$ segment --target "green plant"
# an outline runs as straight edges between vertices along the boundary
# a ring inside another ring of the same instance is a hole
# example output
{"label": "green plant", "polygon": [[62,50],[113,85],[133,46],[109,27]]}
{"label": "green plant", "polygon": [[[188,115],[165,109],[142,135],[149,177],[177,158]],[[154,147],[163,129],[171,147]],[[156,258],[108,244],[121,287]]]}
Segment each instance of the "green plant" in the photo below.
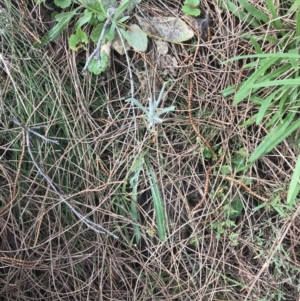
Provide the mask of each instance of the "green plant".
{"label": "green plant", "polygon": [[140,228],[138,224],[139,220],[139,214],[137,206],[138,198],[138,187],[140,174],[143,170],[143,167],[145,162],[144,158],[144,154],[142,154],[136,158],[130,170],[131,176],[130,174],[129,181],[132,190],[131,197],[131,216],[133,223],[133,227],[135,235],[135,239],[137,243],[140,243],[141,237],[141,233]]}
{"label": "green plant", "polygon": [[211,224],[211,229],[215,230],[216,232],[216,238],[219,240],[225,236],[225,234],[228,234],[228,238],[229,238],[233,246],[237,246],[238,244],[238,239],[237,241],[238,235],[238,233],[232,232],[233,230],[236,226],[235,222],[229,219],[229,220],[222,221],[218,221]]}
{"label": "green plant", "polygon": [[182,8],[182,12],[186,15],[194,16],[196,17],[200,16],[201,11],[196,7],[200,5],[200,0],[185,0],[183,5]]}
{"label": "green plant", "polygon": [[[227,63],[237,60],[245,59],[249,62],[243,66],[243,70],[250,70],[254,72],[244,81],[239,86],[235,94],[236,87],[232,86],[225,89],[221,92],[225,97],[235,93],[233,103],[237,105],[246,100],[251,102],[259,107],[258,112],[250,119],[245,122],[242,126],[247,126],[255,122],[257,125],[264,123],[269,132],[253,152],[249,159],[250,166],[263,156],[271,151],[286,138],[293,135],[300,126],[300,121],[296,114],[300,106],[299,93],[299,86],[300,76],[299,74],[300,64],[299,44],[300,40],[300,13],[297,9],[298,5],[291,3],[287,14],[291,14],[294,9],[294,19],[295,31],[289,29],[289,24],[285,25],[281,20],[279,9],[274,6],[273,1],[267,1],[267,6],[269,10],[269,15],[256,8],[246,0],[237,0],[240,4],[239,9],[232,1],[225,2],[219,1],[231,11],[239,18],[258,30],[258,34],[254,35],[242,33],[242,37],[251,41],[256,52],[257,53],[252,55],[236,56],[224,62]],[[295,202],[299,189],[299,173],[296,167],[289,190],[287,204],[291,205]],[[265,53],[264,49],[260,45],[259,41],[267,41],[276,45],[275,50],[271,53]],[[278,36],[263,32],[259,34],[262,25],[258,22],[265,24],[270,24],[271,28],[278,31]],[[299,163],[295,166],[299,167]]]}
{"label": "green plant", "polygon": [[[166,230],[166,222],[164,204],[157,181],[155,173],[145,153],[143,153],[137,156],[130,170],[129,177],[128,177],[130,186],[132,190],[131,195],[131,201],[130,206],[131,214],[131,218],[133,222],[133,228],[135,235],[135,240],[138,244],[141,239],[141,232],[139,224],[138,197],[138,188],[140,180],[141,173],[145,170],[148,177],[149,184],[152,196],[152,198],[156,220],[157,229],[158,237],[163,241],[165,241],[167,237]],[[147,229],[146,231],[149,236],[154,237],[153,229]],[[124,186],[124,191],[125,189],[126,183]]]}
{"label": "green plant", "polygon": [[115,40],[115,32],[117,32],[125,49],[123,38],[127,41],[130,46],[139,51],[145,51],[148,43],[147,36],[138,26],[134,24],[126,31],[124,23],[130,18],[126,13],[131,13],[132,10],[140,1],[123,0],[117,8],[117,2],[113,0],[109,1],[99,0],[90,1],[83,0],[75,1],[67,0],[61,1],[56,0],[54,4],[64,9],[68,8],[69,11],[54,15],[57,23],[42,39],[40,43],[35,45],[40,47],[44,46],[59,36],[62,32],[70,23],[74,17],[78,15],[78,12],[83,10],[76,22],[73,33],[69,38],[69,45],[72,50],[76,50],[89,42],[89,38],[83,26],[88,25],[92,26],[93,30],[90,36],[91,41],[98,45],[89,58],[84,68],[83,72],[87,70],[95,74],[99,74],[107,69],[109,58],[107,52],[101,51],[101,47],[104,43]]}
{"label": "green plant", "polygon": [[165,87],[167,83],[164,83],[157,100],[153,100],[152,94],[150,94],[150,96],[148,100],[149,102],[149,109],[145,108],[138,100],[132,97],[127,99],[126,102],[131,102],[134,104],[144,112],[146,116],[147,127],[150,131],[154,132],[155,130],[155,124],[158,123],[162,123],[163,121],[164,120],[160,118],[160,115],[170,112],[175,110],[175,106],[171,106],[163,109],[161,110],[157,110],[163,96],[163,93],[165,89]]}
{"label": "green plant", "polygon": [[154,208],[155,215],[156,219],[157,230],[159,238],[163,241],[166,241],[167,237],[167,230],[166,215],[164,202],[161,195],[159,187],[157,181],[155,173],[153,169],[148,160],[145,160],[146,173],[147,173],[149,181],[152,197]]}
{"label": "green plant", "polygon": [[286,203],[288,204],[284,204],[281,202],[280,191],[281,190],[283,190],[283,188],[281,188],[276,191],[273,192],[274,197],[271,197],[271,200],[272,201],[263,203],[255,207],[253,210],[256,211],[264,208],[266,211],[273,212],[277,212],[278,215],[284,218],[286,218],[291,215],[293,208],[292,204]]}

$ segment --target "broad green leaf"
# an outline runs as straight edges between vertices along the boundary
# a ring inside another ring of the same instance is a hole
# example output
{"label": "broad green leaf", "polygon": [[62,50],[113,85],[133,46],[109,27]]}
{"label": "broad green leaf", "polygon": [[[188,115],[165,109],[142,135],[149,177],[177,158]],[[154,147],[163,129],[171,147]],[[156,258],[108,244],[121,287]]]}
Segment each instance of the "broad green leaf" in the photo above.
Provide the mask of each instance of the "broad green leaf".
{"label": "broad green leaf", "polygon": [[55,19],[56,19],[58,23],[51,29],[47,32],[45,36],[42,38],[41,43],[37,44],[37,46],[41,47],[46,45],[47,44],[52,41],[60,35],[63,30],[67,27],[69,23],[76,13],[80,6],[72,11],[63,13],[56,15]]}
{"label": "broad green leaf", "polygon": [[197,6],[200,4],[200,0],[185,0],[184,3],[184,5]]}
{"label": "broad green leaf", "polygon": [[80,41],[78,37],[77,38],[76,34],[72,34],[69,38],[68,40],[70,49],[74,51],[76,50],[77,46]]}
{"label": "broad green leaf", "polygon": [[[106,16],[101,14],[94,14],[92,15],[96,17],[94,19],[93,17],[89,23],[90,23],[92,24],[90,25],[95,25],[99,23],[97,22],[104,22],[106,20]],[[92,21],[94,23],[91,23]],[[98,21],[95,21],[96,20]]]}
{"label": "broad green leaf", "polygon": [[236,218],[240,215],[244,208],[243,201],[242,203],[241,199],[236,197],[236,198],[233,199],[230,204],[231,208],[230,213],[230,219],[232,219]]}
{"label": "broad green leaf", "polygon": [[184,3],[184,5],[182,7],[182,11],[185,15],[189,15],[197,17],[200,16],[201,11],[197,7],[200,3],[200,1],[198,0],[185,0]]}
{"label": "broad green leaf", "polygon": [[78,28],[76,31],[76,35],[80,40],[81,42],[88,43],[88,39],[87,35],[82,29]]}
{"label": "broad green leaf", "polygon": [[89,22],[91,19],[93,15],[93,14],[90,10],[86,9],[85,9],[82,16],[80,17],[76,23],[75,28],[75,29],[80,28],[85,24]]}
{"label": "broad green leaf", "polygon": [[231,169],[230,166],[226,165],[222,165],[220,169],[220,173],[223,175],[227,175],[231,173]]}
{"label": "broad green leaf", "polygon": [[138,25],[134,24],[130,26],[130,30],[126,31],[127,35],[124,36],[124,37],[132,48],[138,51],[144,52],[147,50],[148,44],[148,38],[146,33],[142,31],[140,27]]}
{"label": "broad green leaf", "polygon": [[101,1],[84,1],[86,2],[85,4],[87,8],[95,14],[97,15],[101,15],[103,19],[101,20],[105,20],[106,16],[106,11],[104,11],[104,7],[102,6]]}
{"label": "broad green leaf", "polygon": [[125,12],[131,5],[132,0],[123,0],[119,6],[118,7],[114,15],[114,19],[117,20],[121,14]]}
{"label": "broad green leaf", "polygon": [[71,35],[69,39],[69,45],[72,50],[76,50],[77,45],[81,42],[86,43],[88,43],[88,38],[85,32],[83,32],[79,27],[76,31],[76,33]]}
{"label": "broad green leaf", "polygon": [[93,30],[90,36],[91,39],[96,45],[98,41],[104,24],[102,23],[101,23],[97,25]]}
{"label": "broad green leaf", "polygon": [[196,17],[200,16],[201,13],[200,9],[192,7],[192,6],[187,5],[183,5],[182,8],[182,12],[186,15],[194,16]]}
{"label": "broad green leaf", "polygon": [[131,16],[125,16],[123,17],[119,19],[118,19],[117,23],[121,24],[119,26],[123,24],[122,23],[126,22],[130,17]]}
{"label": "broad green leaf", "polygon": [[294,203],[300,190],[300,156],[298,156],[298,159],[295,167],[294,170],[290,184],[287,197],[287,204],[292,206]]}
{"label": "broad green leaf", "polygon": [[64,9],[70,6],[71,4],[71,0],[54,0],[54,4],[59,7],[63,9]]}
{"label": "broad green leaf", "polygon": [[97,75],[101,73],[107,69],[108,65],[108,56],[103,52],[100,53],[101,59],[101,65],[99,68],[99,62],[96,60],[95,59],[91,60],[91,61],[88,67],[88,70],[92,73]]}
{"label": "broad green leaf", "polygon": [[116,30],[115,31],[116,24],[117,23],[113,22],[108,29],[105,34],[105,40],[110,41],[111,41],[115,38],[115,34]]}
{"label": "broad green leaf", "polygon": [[272,150],[280,143],[291,134],[300,127],[300,119],[293,121],[295,114],[296,113],[290,113],[285,119],[283,123],[278,125],[270,131],[270,132],[258,146],[254,151],[250,157],[248,162],[252,163],[256,161],[264,155]]}
{"label": "broad green leaf", "polygon": [[194,36],[194,33],[190,28],[184,21],[179,18],[175,17],[154,17],[149,20],[149,22],[155,29],[158,33],[159,36],[164,39],[171,42],[181,42],[186,41],[190,39]]}
{"label": "broad green leaf", "polygon": [[116,22],[112,22],[110,26],[109,25],[106,31],[105,35],[109,35],[110,37],[114,37],[114,36],[116,29],[117,24]]}

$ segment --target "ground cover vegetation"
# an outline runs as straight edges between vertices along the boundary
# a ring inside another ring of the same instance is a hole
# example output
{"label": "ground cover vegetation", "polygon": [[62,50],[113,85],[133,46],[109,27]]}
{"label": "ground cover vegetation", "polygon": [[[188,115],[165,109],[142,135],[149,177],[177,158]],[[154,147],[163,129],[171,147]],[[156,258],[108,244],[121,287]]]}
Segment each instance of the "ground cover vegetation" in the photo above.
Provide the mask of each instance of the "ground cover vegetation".
{"label": "ground cover vegetation", "polygon": [[0,4],[0,266],[0,300],[300,300],[300,248],[299,191],[300,187],[299,86],[300,1],[284,0],[254,1],[250,0],[120,1],[98,0],[13,1],[5,0]]}

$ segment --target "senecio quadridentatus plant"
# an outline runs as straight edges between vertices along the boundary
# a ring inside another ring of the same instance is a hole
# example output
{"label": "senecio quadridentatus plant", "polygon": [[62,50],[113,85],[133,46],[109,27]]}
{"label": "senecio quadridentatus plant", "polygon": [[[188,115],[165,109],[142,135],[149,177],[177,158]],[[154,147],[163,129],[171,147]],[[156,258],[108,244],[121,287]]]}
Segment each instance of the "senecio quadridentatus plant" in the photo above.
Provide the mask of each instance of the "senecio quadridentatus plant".
{"label": "senecio quadridentatus plant", "polygon": [[155,130],[155,124],[158,123],[162,123],[163,121],[164,120],[160,118],[161,115],[175,110],[175,106],[170,106],[166,108],[159,110],[158,107],[161,101],[167,82],[165,82],[160,92],[159,96],[157,100],[156,101],[151,93],[148,99],[149,103],[149,107],[148,109],[140,103],[137,99],[132,97],[127,99],[126,98],[126,102],[131,102],[134,104],[144,112],[146,116],[146,121],[148,125],[147,127],[150,131],[154,132]]}
{"label": "senecio quadridentatus plant", "polygon": [[[131,97],[126,100],[126,102],[130,102],[134,104],[143,111],[146,115],[146,120],[148,124],[148,129],[151,131],[155,131],[155,123],[161,123],[164,121],[159,116],[167,112],[174,111],[175,106],[171,106],[158,111],[158,107],[160,103],[167,83],[164,83],[157,100],[153,99],[152,93],[150,94],[149,101],[149,109],[143,106],[134,96],[134,87],[132,74],[130,66],[129,59],[125,45],[122,36],[122,32],[128,38],[124,31],[121,27],[119,28],[118,24],[121,23],[130,17],[126,16],[118,20],[119,16],[128,8],[133,8],[129,6],[135,5],[140,2],[140,0],[136,1],[123,0],[120,5],[117,9],[113,8],[108,8],[107,13],[107,18],[102,29],[96,48],[90,56],[87,61],[84,67],[82,72],[86,72],[91,61],[94,57],[98,62],[100,69],[102,65],[101,60],[100,49],[108,26],[111,25],[110,32],[114,32],[115,30],[118,32],[126,57],[128,67],[131,90]],[[142,40],[143,35],[138,35],[137,39]],[[147,48],[147,39],[143,43]]]}

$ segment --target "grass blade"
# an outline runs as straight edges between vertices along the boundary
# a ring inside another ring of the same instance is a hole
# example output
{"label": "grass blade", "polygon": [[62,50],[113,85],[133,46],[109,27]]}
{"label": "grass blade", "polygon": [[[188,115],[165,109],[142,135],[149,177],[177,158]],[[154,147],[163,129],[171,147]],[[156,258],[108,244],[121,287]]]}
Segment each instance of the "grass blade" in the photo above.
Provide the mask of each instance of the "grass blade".
{"label": "grass blade", "polygon": [[224,61],[223,64],[241,59],[260,58],[268,59],[272,58],[283,59],[289,59],[291,58],[300,60],[300,54],[288,53],[270,53],[264,54],[264,53],[262,54],[246,55],[236,56]]}
{"label": "grass blade", "polygon": [[285,85],[299,86],[299,78],[295,78],[297,79],[287,79],[279,80],[269,81],[257,83],[252,86],[252,88],[270,87],[272,86]]}
{"label": "grass blade", "polygon": [[156,218],[158,233],[159,238],[163,241],[166,241],[167,237],[166,228],[166,222],[164,205],[159,188],[155,174],[150,164],[146,160],[146,168],[149,181],[151,187],[151,191],[153,199],[154,209]]}
{"label": "grass blade", "polygon": [[228,1],[224,6],[232,12],[235,16],[241,20],[243,20],[247,23],[251,25],[255,28],[257,28],[261,25],[257,22],[256,22],[254,18],[250,18],[248,14],[240,8],[233,3],[234,2]]}
{"label": "grass blade", "polygon": [[264,117],[268,108],[272,101],[275,97],[284,87],[280,87],[282,88],[275,91],[271,94],[265,99],[263,100],[262,105],[261,105],[258,113],[256,117],[256,124],[260,124],[260,123]]}
{"label": "grass blade", "polygon": [[300,190],[300,186],[299,182],[300,178],[300,156],[299,156],[294,170],[288,192],[287,199],[287,204],[292,206],[294,203]]}
{"label": "grass blade", "polygon": [[251,41],[254,48],[256,52],[257,53],[262,54],[263,52],[263,51],[260,46],[256,39],[252,36],[249,36],[250,41]]}
{"label": "grass blade", "polygon": [[290,113],[285,119],[283,123],[272,129],[270,132],[254,151],[250,157],[248,162],[252,163],[256,161],[264,155],[269,152],[273,149],[287,137],[300,127],[300,119],[294,122],[290,125],[293,120],[295,116],[295,113]]}
{"label": "grass blade", "polygon": [[234,102],[232,102],[236,105],[237,104],[249,96],[250,92],[250,91],[253,87],[255,81],[257,81],[260,76],[266,72],[266,70],[270,68],[278,59],[276,58],[272,58],[270,59],[266,59],[260,62],[260,66],[245,82],[241,85],[239,90],[236,94],[234,98]]}
{"label": "grass blade", "polygon": [[139,243],[141,239],[141,233],[139,225],[138,226],[139,220],[139,212],[137,207],[138,199],[138,189],[139,177],[140,173],[143,169],[144,161],[144,155],[140,155],[135,161],[132,166],[131,169],[132,175],[129,180],[132,190],[131,201],[132,199],[131,206],[131,216],[133,223],[133,227],[136,239],[136,242]]}
{"label": "grass blade", "polygon": [[264,13],[260,10],[256,8],[247,1],[245,0],[238,0],[239,3],[248,11],[250,15],[254,17],[254,18],[264,22],[264,23],[268,23],[269,21],[269,17]]}
{"label": "grass blade", "polygon": [[296,15],[296,34],[299,38],[300,34],[300,12],[299,7]]}
{"label": "grass blade", "polygon": [[274,19],[271,23],[275,28],[279,29],[283,29],[283,25],[281,21],[279,16],[278,15],[275,7],[273,2],[275,1],[271,0],[267,0],[267,4],[268,8],[272,15],[273,20]]}

